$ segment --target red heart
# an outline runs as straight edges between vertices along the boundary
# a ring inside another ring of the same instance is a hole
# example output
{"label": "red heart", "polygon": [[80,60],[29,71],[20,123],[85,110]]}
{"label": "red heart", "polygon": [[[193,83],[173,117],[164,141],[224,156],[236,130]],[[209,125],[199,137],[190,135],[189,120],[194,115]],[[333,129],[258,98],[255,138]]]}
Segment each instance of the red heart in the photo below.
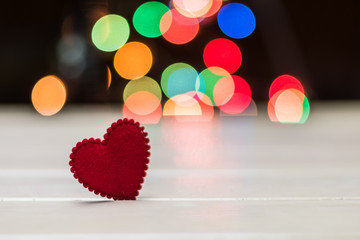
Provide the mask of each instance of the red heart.
{"label": "red heart", "polygon": [[145,131],[144,133],[144,127],[140,127],[138,122],[135,123],[133,119],[129,120],[125,118],[113,123],[104,136],[104,140],[90,138],[77,143],[70,155],[70,166],[75,178],[86,188],[90,191],[99,194],[103,197],[112,198],[115,200],[135,200],[138,195],[145,177],[150,154],[149,140]]}

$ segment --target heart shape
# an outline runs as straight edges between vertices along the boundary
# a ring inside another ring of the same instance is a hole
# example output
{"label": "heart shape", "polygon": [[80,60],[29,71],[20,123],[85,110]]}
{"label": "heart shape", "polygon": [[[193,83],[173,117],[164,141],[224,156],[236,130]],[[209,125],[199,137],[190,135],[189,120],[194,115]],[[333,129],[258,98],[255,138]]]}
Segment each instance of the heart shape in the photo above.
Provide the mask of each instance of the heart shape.
{"label": "heart shape", "polygon": [[146,175],[147,165],[149,163],[150,149],[148,134],[144,131],[144,127],[140,127],[140,124],[132,119],[129,120],[125,118],[113,123],[107,130],[107,132],[104,136],[104,140],[89,138],[77,143],[70,155],[70,161],[71,171],[76,179],[86,188],[90,191],[98,195],[116,200],[135,200],[139,193],[139,191]]}

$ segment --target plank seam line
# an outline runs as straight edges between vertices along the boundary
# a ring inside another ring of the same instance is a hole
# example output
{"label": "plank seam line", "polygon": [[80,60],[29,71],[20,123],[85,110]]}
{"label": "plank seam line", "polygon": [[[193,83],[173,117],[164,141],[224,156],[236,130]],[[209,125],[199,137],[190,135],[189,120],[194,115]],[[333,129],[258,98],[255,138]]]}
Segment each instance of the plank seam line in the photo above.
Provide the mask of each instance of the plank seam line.
{"label": "plank seam line", "polygon": [[[170,198],[164,197],[153,198],[149,197],[140,198],[136,201],[160,201],[203,201],[208,202],[217,201],[232,202],[239,201],[272,201],[360,201],[360,197],[236,197],[222,198],[218,197],[208,198],[196,198],[168,197]],[[107,201],[112,202],[113,200],[97,198],[83,198],[47,197],[7,197],[3,198],[0,198],[0,202],[98,202]]]}

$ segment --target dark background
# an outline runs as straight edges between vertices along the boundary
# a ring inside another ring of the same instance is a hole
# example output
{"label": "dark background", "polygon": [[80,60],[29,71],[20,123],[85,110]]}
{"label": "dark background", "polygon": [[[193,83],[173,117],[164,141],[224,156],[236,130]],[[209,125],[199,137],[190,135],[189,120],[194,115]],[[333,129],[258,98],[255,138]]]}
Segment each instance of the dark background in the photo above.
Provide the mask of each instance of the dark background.
{"label": "dark background", "polygon": [[[202,58],[202,52],[206,43],[217,37],[227,37],[220,31],[215,18],[201,25],[199,35],[187,45],[176,45],[169,43],[162,38],[151,39],[143,37],[136,32],[132,25],[132,16],[137,7],[146,1],[104,1],[100,0],[88,1],[79,0],[71,1],[8,1],[3,3],[0,25],[2,34],[0,40],[1,51],[0,58],[1,73],[0,82],[0,103],[30,103],[31,90],[35,83],[45,75],[54,74],[62,78],[68,89],[68,102],[106,103],[122,101],[122,91],[127,81],[116,75],[112,65],[113,53],[104,53],[94,47],[91,42],[91,28],[98,18],[107,13],[116,13],[126,18],[129,22],[131,30],[129,41],[142,41],[150,47],[154,55],[154,65],[147,75],[159,81],[162,71],[169,65],[176,62],[187,62],[201,72],[205,67]],[[253,10],[257,23],[254,33],[245,39],[233,40],[241,49],[243,56],[243,64],[236,73],[246,79],[251,87],[255,101],[267,100],[269,86],[276,77],[283,74],[290,74],[299,78],[303,84],[309,98],[315,100],[360,99],[360,78],[359,74],[360,60],[360,1],[356,0],[330,1],[318,0],[251,0],[247,1],[227,1],[223,3],[236,2],[244,3]],[[83,37],[86,45],[86,67],[80,76],[69,79],[59,74],[57,46],[65,31]],[[107,81],[106,65],[111,68],[113,79],[110,89],[106,89]]]}

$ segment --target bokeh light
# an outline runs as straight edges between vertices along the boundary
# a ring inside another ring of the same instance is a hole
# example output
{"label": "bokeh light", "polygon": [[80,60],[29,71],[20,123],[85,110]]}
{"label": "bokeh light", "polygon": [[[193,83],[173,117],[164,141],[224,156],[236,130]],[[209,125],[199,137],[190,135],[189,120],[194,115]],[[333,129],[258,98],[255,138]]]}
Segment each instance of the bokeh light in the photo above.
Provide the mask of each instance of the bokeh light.
{"label": "bokeh light", "polygon": [[[192,92],[187,93],[178,95],[171,98],[166,101],[163,111],[163,115],[168,117],[171,116],[175,117],[176,120],[180,122],[207,122],[212,120],[214,115],[214,110],[211,104],[211,100],[205,95],[200,93]],[[203,101],[199,101],[197,94],[204,95],[200,97],[204,100]],[[203,103],[207,101],[207,104]]]}
{"label": "bokeh light", "polygon": [[278,93],[280,94],[275,94],[276,99],[271,101],[274,102],[275,100],[274,110],[275,108],[275,113],[277,120],[278,121],[282,123],[295,123],[299,122],[302,116],[303,110],[304,94],[299,91],[295,89],[286,89],[288,90],[283,90]]}
{"label": "bokeh light", "polygon": [[94,44],[98,49],[103,51],[110,52],[115,51],[121,47],[126,43],[128,39],[130,34],[130,30],[129,25],[126,19],[121,16],[115,14],[111,14],[103,17],[98,20],[95,24],[92,30],[92,40]]}
{"label": "bokeh light", "polygon": [[[162,112],[162,107],[160,103],[158,103],[157,97],[148,92],[144,91],[145,92],[139,92],[135,93],[130,97],[128,98],[130,99],[128,105],[124,104],[123,107],[123,117],[133,119],[136,121],[140,122],[142,124],[157,124],[161,120]],[[156,109],[150,113],[149,108],[150,109],[153,109],[156,105],[158,105]],[[143,113],[148,113],[146,114],[137,114],[132,111]],[[146,101],[149,101],[149,105],[146,105]],[[145,105],[141,104],[145,102]],[[131,110],[129,108],[130,106]]]}
{"label": "bokeh light", "polygon": [[124,117],[132,118],[142,123],[150,124],[154,124],[159,122],[161,118],[162,112],[162,108],[161,104],[162,94],[159,84],[153,79],[149,77],[145,76],[142,78],[128,82],[124,90],[123,94],[123,98],[124,102],[123,111]]}
{"label": "bokeh light", "polygon": [[309,116],[310,112],[310,104],[308,99],[305,94],[304,96],[303,107],[303,113],[301,118],[299,122],[300,124],[304,124],[307,120]]}
{"label": "bokeh light", "polygon": [[198,33],[199,29],[199,22],[197,18],[190,18],[186,17],[181,14],[175,9],[171,9],[162,16],[160,23],[160,30],[164,38],[168,41],[174,44],[184,44],[189,42],[195,38]]}
{"label": "bokeh light", "polygon": [[153,79],[147,76],[145,76],[141,78],[133,81],[128,82],[128,83],[124,89],[123,94],[123,99],[125,103],[129,97],[136,92],[145,91],[150,93],[157,97],[160,102],[162,98],[162,93],[159,84]]}
{"label": "bokeh light", "polygon": [[224,77],[219,80],[214,87],[213,94],[213,99],[215,103],[215,105],[219,107],[225,104],[227,104],[232,97],[235,91],[235,86],[233,78],[230,74],[229,76]]}
{"label": "bokeh light", "polygon": [[[235,88],[234,83],[231,76],[227,71],[222,68],[218,67],[209,67],[202,71],[198,76],[196,84],[196,89],[199,93],[203,93],[203,95],[199,95],[200,100],[207,104],[214,106],[222,105],[229,101],[234,92]],[[211,101],[203,101],[203,96],[206,95]]]}
{"label": "bokeh light", "polygon": [[57,77],[53,75],[49,75],[44,77],[37,82],[33,88],[31,96],[32,103],[35,109],[42,115],[46,116],[50,116],[55,114],[60,111],[65,103],[66,99],[66,89],[64,83]]}
{"label": "bokeh light", "polygon": [[164,106],[163,113],[164,116],[173,116],[180,115],[197,116],[202,115],[202,113],[201,108],[199,103],[196,99],[191,96],[185,94],[181,94],[167,100]]}
{"label": "bokeh light", "polygon": [[304,99],[304,95],[300,92],[294,89],[290,89],[282,91],[281,92],[277,97],[275,104],[275,113],[279,122],[299,122],[301,118],[302,114],[303,108],[302,109]]}
{"label": "bokeh light", "polygon": [[143,4],[137,8],[133,16],[133,23],[134,27],[138,33],[145,37],[152,38],[158,37],[162,35],[160,31],[160,21],[162,17],[169,9],[167,6],[160,2],[152,1]]}
{"label": "bokeh light", "polygon": [[167,67],[163,72],[161,78],[161,87],[165,95],[169,98],[177,95],[182,94],[189,92],[194,92],[195,95],[197,76],[198,78],[198,73],[191,65],[184,63],[176,63]]}
{"label": "bokeh light", "polygon": [[124,104],[129,110],[135,114],[140,115],[148,115],[155,111],[161,104],[157,96],[156,96],[150,92],[144,91],[139,91],[129,95],[124,103]]}
{"label": "bokeh light", "polygon": [[213,4],[213,0],[171,0],[173,1],[173,5],[177,11],[183,15],[184,16],[190,18],[197,18],[202,17],[208,13],[208,12],[211,8]]}
{"label": "bokeh light", "polygon": [[232,79],[233,81],[235,86],[234,93],[228,101],[224,104],[219,106],[219,108],[222,112],[233,115],[235,114],[239,114],[243,112],[248,108],[250,104],[252,99],[252,95],[250,87],[248,83],[242,78],[238,76],[234,75],[232,75]]}
{"label": "bokeh light", "polygon": [[207,13],[206,14],[202,16],[202,18],[206,18],[210,17],[214,15],[218,12],[222,5],[223,1],[221,0],[213,0],[212,3],[211,7]]}
{"label": "bokeh light", "polygon": [[269,117],[272,122],[289,123],[304,123],[307,121],[310,111],[310,105],[308,99],[304,93],[304,89],[300,81],[294,77],[289,75],[282,75],[274,80],[269,90],[269,94],[268,113]]}
{"label": "bokeh light", "polygon": [[269,98],[271,99],[274,94],[281,90],[289,89],[291,88],[296,89],[303,93],[304,93],[304,89],[301,83],[298,79],[293,76],[285,74],[278,77],[274,80],[269,89]]}
{"label": "bokeh light", "polygon": [[139,42],[128,42],[122,47],[117,51],[114,57],[114,67],[117,72],[122,78],[129,79],[137,79],[142,77],[146,75],[150,69],[153,63],[153,59],[151,51],[149,47],[143,43]]}
{"label": "bokeh light", "polygon": [[222,32],[226,35],[232,38],[238,39],[247,37],[254,31],[256,23],[255,17],[252,11],[246,6],[240,3],[230,3],[223,6],[220,10],[218,14],[218,24]]}
{"label": "bokeh light", "polygon": [[204,62],[207,67],[214,67],[212,66],[220,67],[232,74],[238,70],[242,62],[242,56],[241,52],[239,48],[233,41],[223,38],[219,38],[211,41],[205,46],[203,56]]}
{"label": "bokeh light", "polygon": [[107,89],[109,89],[111,84],[112,78],[111,72],[109,67],[107,65],[106,69],[107,67]]}

